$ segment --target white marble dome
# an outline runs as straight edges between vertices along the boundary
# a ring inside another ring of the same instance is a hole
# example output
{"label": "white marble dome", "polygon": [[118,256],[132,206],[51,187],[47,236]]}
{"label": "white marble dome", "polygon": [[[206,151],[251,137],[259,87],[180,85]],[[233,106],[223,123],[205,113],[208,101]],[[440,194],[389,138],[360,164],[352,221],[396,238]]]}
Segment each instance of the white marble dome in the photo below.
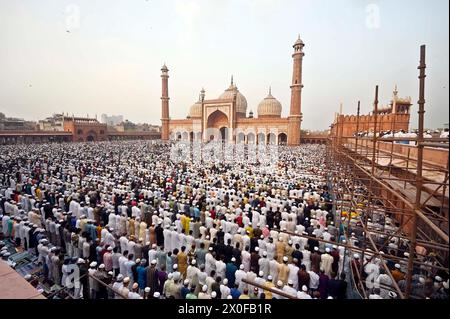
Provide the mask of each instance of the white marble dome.
{"label": "white marble dome", "polygon": [[191,118],[201,118],[202,114],[202,106],[200,101],[197,102],[191,106],[189,112],[188,117]]}
{"label": "white marble dome", "polygon": [[269,93],[267,97],[262,101],[260,103],[258,106],[258,117],[281,117],[282,107],[281,103],[275,98],[273,97],[271,93],[271,89],[269,89]]}
{"label": "white marble dome", "polygon": [[234,84],[232,80],[230,87],[221,95],[220,95],[219,99],[224,100],[224,99],[231,100],[232,100],[235,92],[236,92],[236,111],[237,113],[241,113],[245,115],[247,110],[247,101],[245,97],[242,93],[239,92],[238,88]]}

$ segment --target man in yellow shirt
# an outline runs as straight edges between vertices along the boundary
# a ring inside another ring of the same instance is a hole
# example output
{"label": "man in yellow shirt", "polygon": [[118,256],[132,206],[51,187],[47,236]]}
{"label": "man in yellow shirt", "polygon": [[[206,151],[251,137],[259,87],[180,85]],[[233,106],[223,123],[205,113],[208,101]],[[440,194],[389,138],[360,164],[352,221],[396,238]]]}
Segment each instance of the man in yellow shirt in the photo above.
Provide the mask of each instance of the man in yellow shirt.
{"label": "man in yellow shirt", "polygon": [[[273,279],[271,275],[270,274],[267,278],[267,281],[265,282],[264,287],[269,288],[273,288],[276,286],[273,283]],[[273,298],[272,293],[270,290],[266,290],[265,288],[264,293],[267,299],[271,299]]]}
{"label": "man in yellow shirt", "polygon": [[283,256],[285,256],[285,243],[281,241],[278,241],[275,246],[276,248],[276,258],[279,263],[282,263]]}
{"label": "man in yellow shirt", "polygon": [[186,247],[182,245],[181,250],[177,255],[178,267],[178,268],[183,277],[183,279],[186,279],[187,271],[187,263],[188,265],[187,254],[185,253]]}
{"label": "man in yellow shirt", "polygon": [[290,269],[289,268],[287,265],[288,260],[287,256],[284,256],[282,260],[283,260],[283,263],[279,266],[278,271],[278,280],[281,281],[286,285],[288,280],[289,274]]}
{"label": "man in yellow shirt", "polygon": [[243,292],[239,297],[239,299],[250,299],[248,292],[248,290],[246,287],[243,291]]}

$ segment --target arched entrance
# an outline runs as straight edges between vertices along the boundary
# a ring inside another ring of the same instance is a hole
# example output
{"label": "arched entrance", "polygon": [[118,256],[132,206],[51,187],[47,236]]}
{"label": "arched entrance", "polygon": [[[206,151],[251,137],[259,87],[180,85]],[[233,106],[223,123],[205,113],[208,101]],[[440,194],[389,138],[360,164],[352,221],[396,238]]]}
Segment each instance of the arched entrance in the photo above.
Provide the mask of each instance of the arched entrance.
{"label": "arched entrance", "polygon": [[245,143],[245,134],[243,133],[239,133],[237,136],[237,143]]}
{"label": "arched entrance", "polygon": [[263,133],[259,133],[257,137],[257,140],[258,144],[263,145],[265,144],[265,134]]}
{"label": "arched entrance", "polygon": [[228,129],[227,127],[224,127],[220,128],[220,140],[223,141],[227,141],[228,139]]}
{"label": "arched entrance", "polygon": [[247,136],[247,144],[255,144],[255,135],[253,133],[249,133]]}
{"label": "arched entrance", "polygon": [[86,140],[88,142],[92,142],[96,140],[96,136],[97,136],[96,132],[92,131],[89,131],[87,135]]}
{"label": "arched entrance", "polygon": [[228,125],[229,123],[227,115],[221,111],[217,110],[208,116],[207,125],[207,132],[208,140],[228,140]]}
{"label": "arched entrance", "polygon": [[276,144],[276,135],[273,133],[269,133],[268,136],[267,144],[274,145]]}
{"label": "arched entrance", "polygon": [[287,135],[284,133],[280,133],[278,136],[278,144],[281,145],[286,145],[287,143]]}

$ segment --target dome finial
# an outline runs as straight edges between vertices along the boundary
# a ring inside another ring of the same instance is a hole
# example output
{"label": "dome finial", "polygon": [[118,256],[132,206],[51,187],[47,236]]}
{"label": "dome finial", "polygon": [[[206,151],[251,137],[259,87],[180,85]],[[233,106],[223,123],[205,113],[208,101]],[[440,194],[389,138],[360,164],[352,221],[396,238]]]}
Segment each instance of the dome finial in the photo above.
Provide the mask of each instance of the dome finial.
{"label": "dome finial", "polygon": [[271,95],[271,86],[269,86],[269,95]]}
{"label": "dome finial", "polygon": [[231,75],[231,85],[235,84],[234,83],[233,75]]}

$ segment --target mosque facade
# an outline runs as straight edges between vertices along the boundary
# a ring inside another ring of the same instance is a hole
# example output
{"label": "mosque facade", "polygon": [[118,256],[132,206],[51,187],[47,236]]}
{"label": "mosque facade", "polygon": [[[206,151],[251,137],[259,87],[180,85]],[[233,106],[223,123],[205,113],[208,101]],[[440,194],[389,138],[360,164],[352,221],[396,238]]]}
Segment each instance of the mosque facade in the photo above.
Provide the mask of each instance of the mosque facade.
{"label": "mosque facade", "polygon": [[169,92],[168,88],[169,70],[165,64],[162,68],[162,98],[162,121],[161,139],[167,141],[172,140],[195,141],[207,142],[213,140],[221,140],[230,143],[291,145],[295,146],[300,145],[300,131],[302,119],[301,106],[302,88],[302,67],[304,54],[303,49],[305,45],[299,37],[293,46],[294,50],[293,57],[293,73],[292,77],[290,111],[288,117],[281,117],[282,105],[272,94],[270,88],[267,96],[258,104],[256,117],[248,108],[246,97],[239,90],[232,79],[229,87],[217,99],[206,99],[205,89],[201,90],[198,101],[191,106],[186,119],[171,119],[169,111]]}

